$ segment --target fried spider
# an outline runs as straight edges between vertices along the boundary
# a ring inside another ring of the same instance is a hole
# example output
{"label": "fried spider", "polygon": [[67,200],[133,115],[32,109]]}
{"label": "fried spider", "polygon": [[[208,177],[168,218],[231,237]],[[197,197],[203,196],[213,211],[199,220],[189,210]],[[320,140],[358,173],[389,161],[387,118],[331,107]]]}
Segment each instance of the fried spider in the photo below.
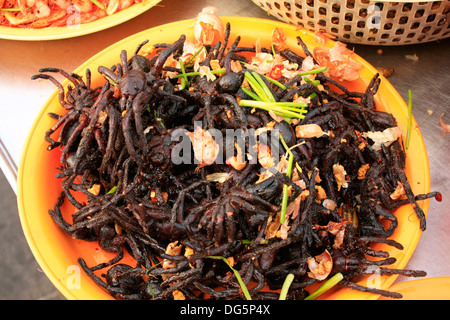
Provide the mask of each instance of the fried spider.
{"label": "fried spider", "polygon": [[[186,37],[182,36],[173,44],[163,50],[152,64],[146,57],[137,55],[141,48],[145,45],[147,41],[140,44],[132,57],[128,60],[127,53],[124,49],[120,54],[121,64],[117,64],[113,69],[109,69],[103,66],[98,67],[98,72],[106,77],[113,84],[116,96],[120,96],[119,110],[123,115],[122,123],[125,144],[128,152],[139,166],[142,172],[146,170],[142,157],[148,154],[149,150],[144,132],[146,125],[144,118],[149,108],[149,101],[153,98],[157,100],[158,87],[165,82],[159,78],[163,66],[168,57],[181,48]],[[134,139],[134,135],[138,135],[137,146]]]}
{"label": "fried spider", "polygon": [[[49,80],[58,88],[59,94],[58,98],[61,106],[68,111],[62,115],[50,114],[58,120],[50,129],[46,131],[45,140],[50,143],[48,151],[62,144],[67,146],[64,150],[66,154],[68,150],[72,145],[74,140],[78,138],[81,131],[87,126],[88,116],[90,109],[93,105],[99,93],[99,88],[91,88],[91,73],[89,69],[86,70],[86,78],[85,82],[80,76],[74,74],[70,74],[63,70],[58,68],[40,68],[40,74],[32,76],[31,80],[42,79]],[[59,81],[54,76],[45,73],[59,73],[72,84],[67,85],[67,92]],[[52,139],[51,135],[60,128],[62,128],[56,140]]]}
{"label": "fried spider", "polygon": [[177,199],[172,209],[172,220],[185,225],[189,226],[190,230],[201,231],[205,232],[206,238],[218,244],[231,241],[239,237],[251,237],[251,234],[237,234],[237,226],[243,223],[248,224],[252,230],[256,230],[267,218],[271,213],[276,212],[279,208],[268,201],[255,194],[249,192],[246,188],[239,186],[234,186],[226,188],[227,190],[222,191],[220,196],[205,201],[192,207],[189,211],[186,216],[183,216],[184,198],[189,191],[202,185],[208,185],[209,181],[198,181],[181,190]]}

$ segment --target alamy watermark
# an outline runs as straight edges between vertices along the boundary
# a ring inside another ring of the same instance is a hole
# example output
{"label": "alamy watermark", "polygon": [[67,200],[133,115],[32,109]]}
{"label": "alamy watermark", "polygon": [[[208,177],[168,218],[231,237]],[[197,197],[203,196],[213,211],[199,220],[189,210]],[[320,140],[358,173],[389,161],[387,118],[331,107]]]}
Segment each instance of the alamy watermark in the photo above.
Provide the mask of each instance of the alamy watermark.
{"label": "alamy watermark", "polygon": [[214,128],[203,129],[201,120],[194,122],[194,131],[190,132],[185,129],[177,129],[171,132],[171,140],[178,143],[172,148],[171,155],[171,160],[175,165],[186,164],[197,164],[201,165],[222,164],[226,163],[227,159],[239,156],[250,164],[256,164],[261,156],[261,146],[265,147],[265,157],[269,157],[273,159],[273,164],[277,164],[283,152],[283,146],[280,145],[280,131],[277,129],[269,128],[255,129],[251,128],[247,130],[239,129],[229,129],[221,130]]}
{"label": "alamy watermark", "polygon": [[66,10],[68,17],[66,22],[66,26],[70,29],[80,29],[81,27],[81,12],[78,6],[74,5],[70,5]]}
{"label": "alamy watermark", "polygon": [[367,20],[366,25],[368,29],[377,29],[377,30],[381,29],[381,10],[379,6],[375,4],[373,4],[368,6],[367,11],[368,17],[367,15]]}
{"label": "alamy watermark", "polygon": [[77,289],[81,289],[81,269],[79,266],[75,265],[69,265],[66,270],[66,272],[68,275],[68,277],[66,281],[66,287],[70,290]]}
{"label": "alamy watermark", "polygon": [[374,289],[381,289],[381,271],[380,267],[373,265],[366,268],[366,272],[371,275],[369,275],[366,280],[366,287]]}

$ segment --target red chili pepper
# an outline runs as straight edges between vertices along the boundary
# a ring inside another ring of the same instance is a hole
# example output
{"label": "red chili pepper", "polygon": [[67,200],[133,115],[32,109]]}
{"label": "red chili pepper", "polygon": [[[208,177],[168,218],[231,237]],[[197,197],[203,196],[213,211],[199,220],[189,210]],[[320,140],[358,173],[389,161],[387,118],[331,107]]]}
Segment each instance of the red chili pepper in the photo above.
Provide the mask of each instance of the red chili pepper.
{"label": "red chili pepper", "polygon": [[282,75],[282,71],[284,68],[285,67],[281,64],[276,64],[278,65],[273,66],[269,74],[269,77],[275,80],[278,80]]}

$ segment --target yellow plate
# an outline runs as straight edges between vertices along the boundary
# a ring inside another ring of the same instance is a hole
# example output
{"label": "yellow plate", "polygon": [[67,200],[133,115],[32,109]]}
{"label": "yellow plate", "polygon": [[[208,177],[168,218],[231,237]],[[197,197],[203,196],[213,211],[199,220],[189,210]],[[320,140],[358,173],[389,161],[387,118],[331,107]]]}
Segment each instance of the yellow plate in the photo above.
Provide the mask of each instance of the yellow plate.
{"label": "yellow plate", "polygon": [[[430,278],[426,278],[407,281],[398,283],[392,286],[388,289],[403,295],[402,300],[450,300],[450,277],[432,277]],[[389,300],[389,298],[381,297],[380,296],[380,300]]]}
{"label": "yellow plate", "polygon": [[[57,227],[47,212],[53,208],[61,190],[60,182],[53,177],[57,172],[56,168],[59,164],[59,150],[46,151],[47,144],[44,140],[45,131],[53,125],[54,120],[47,116],[47,112],[62,113],[62,108],[59,104],[56,90],[41,110],[28,136],[21,159],[18,180],[18,205],[24,233],[33,252],[42,269],[58,289],[69,299],[111,299],[108,293],[98,286],[78,267],[77,258],[84,257],[89,265],[93,265],[112,256],[100,250],[97,244],[72,239]],[[87,67],[93,72],[93,86],[102,84],[104,80],[96,71],[99,65],[111,66],[118,63],[121,50],[126,49],[131,56],[137,45],[147,39],[152,43],[166,42],[170,43],[176,41],[183,32],[187,37],[193,38],[193,20],[187,20],[160,26],[144,31],[124,39],[97,54],[74,71],[83,76]],[[287,44],[301,54],[301,49],[297,46],[296,36],[300,35],[310,47],[314,47],[313,33],[306,31],[297,31],[296,27],[284,23],[255,18],[223,17],[222,20],[231,22],[231,31],[230,44],[239,34],[242,38],[240,46],[252,46],[259,37],[262,46],[271,46],[271,34],[274,27],[282,28],[288,37]],[[375,248],[385,250],[398,260],[392,268],[404,268],[415,249],[421,233],[416,215],[410,206],[404,206],[395,211],[399,223],[398,228],[391,238],[403,244],[403,250],[380,244]],[[430,184],[429,166],[425,146],[417,124],[413,118],[410,147],[407,151],[406,172],[415,195],[429,192]],[[407,107],[403,99],[386,79],[383,77],[376,99],[379,109],[391,112],[396,118],[405,137],[408,117]],[[357,55],[356,59],[363,65],[359,80],[345,84],[350,90],[363,92],[374,75],[378,71]],[[378,295],[340,288],[320,297],[328,299],[377,299]],[[389,288],[397,276],[382,276],[378,282],[381,289]],[[429,200],[420,201],[421,208],[427,213]],[[364,286],[368,282],[366,278],[358,282]]]}
{"label": "yellow plate", "polygon": [[128,8],[111,15],[92,22],[64,27],[52,27],[35,29],[27,28],[17,28],[0,26],[0,38],[5,39],[13,40],[36,41],[53,40],[70,38],[89,34],[110,28],[125,22],[143,13],[151,8],[162,0],[143,0],[143,2],[134,5]]}

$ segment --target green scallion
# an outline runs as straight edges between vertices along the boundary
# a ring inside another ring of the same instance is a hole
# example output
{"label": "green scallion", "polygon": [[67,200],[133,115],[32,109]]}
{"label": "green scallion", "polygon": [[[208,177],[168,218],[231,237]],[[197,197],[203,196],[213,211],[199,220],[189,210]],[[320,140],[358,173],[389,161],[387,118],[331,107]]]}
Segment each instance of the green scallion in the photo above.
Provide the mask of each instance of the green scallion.
{"label": "green scallion", "polygon": [[305,298],[304,300],[313,300],[325,292],[329,290],[339,283],[343,278],[343,275],[340,273],[336,273],[334,276],[329,279],[324,283],[315,291]]}
{"label": "green scallion", "polygon": [[219,256],[206,256],[206,258],[221,260],[227,264],[228,266],[233,272],[238,281],[244,295],[247,300],[252,300],[252,299],[247,288],[238,271],[233,268],[225,257]]}
{"label": "green scallion", "polygon": [[290,273],[286,276],[286,277],[281,289],[280,293],[279,300],[286,300],[287,294],[292,283],[295,277],[294,274]]}
{"label": "green scallion", "polygon": [[111,188],[107,193],[108,194],[113,194],[115,193],[120,182],[119,180],[116,185]]}
{"label": "green scallion", "polygon": [[[300,143],[293,146],[289,148],[286,143],[284,139],[280,133],[280,140],[282,144],[286,151],[287,152],[293,157],[294,157],[293,153],[292,153],[291,149],[293,149],[301,145],[307,143],[304,141],[300,142]],[[295,165],[298,171],[298,172],[302,172],[302,170],[298,163],[296,162],[295,161]]]}
{"label": "green scallion", "polygon": [[[247,71],[244,75],[253,91],[241,85],[241,89],[254,100],[249,100],[243,99],[239,101],[239,105],[246,107],[251,107],[265,110],[283,118],[288,122],[293,118],[300,119],[304,119],[304,114],[308,112],[306,108],[309,104],[301,102],[278,102],[275,98],[265,82],[259,74],[255,72],[251,73]],[[282,84],[277,82],[279,85],[285,87]],[[274,83],[273,78],[270,82]]]}
{"label": "green scallion", "polygon": [[[284,224],[286,216],[286,212],[288,203],[289,193],[289,186],[285,184],[283,186],[282,204],[280,212],[280,224]],[[292,169],[294,158],[292,153],[289,154],[288,165],[286,175],[290,180],[292,173]]]}
{"label": "green scallion", "polygon": [[111,78],[105,75],[104,77],[111,83],[109,84],[115,85],[113,86],[118,86],[118,83],[117,83]]}
{"label": "green scallion", "polygon": [[241,88],[244,93],[245,93],[252,98],[257,101],[261,101],[261,100],[258,95],[257,95],[250,90],[245,87],[242,86]]}
{"label": "green scallion", "polygon": [[[287,205],[288,205],[288,200],[289,196],[288,192],[289,190],[288,185],[284,184],[283,186],[282,203],[281,209],[280,212],[280,222],[282,225],[285,221]],[[294,157],[293,153],[287,145],[282,135],[280,133],[280,140],[283,146],[286,150],[289,155],[287,171],[286,176],[290,179],[292,175],[292,169],[293,165]]]}
{"label": "green scallion", "polygon": [[314,74],[316,74],[322,72],[323,72],[329,69],[329,67],[322,67],[308,71],[297,74],[301,76],[307,75]]}
{"label": "green scallion", "polygon": [[154,110],[154,116],[156,121],[164,128],[165,128],[165,126],[161,118],[157,117],[157,112],[158,111]]}
{"label": "green scallion", "polygon": [[[174,79],[186,76],[187,77],[196,76],[200,75],[200,72],[186,72],[188,73],[180,74],[176,75],[171,78]],[[210,72],[215,75],[215,74],[219,74],[227,72],[226,71],[226,69],[219,69],[217,70],[211,70]]]}
{"label": "green scallion", "polygon": [[[242,244],[251,245],[254,241],[255,240],[243,239],[242,242]],[[268,239],[264,239],[258,244],[268,244],[269,242],[269,240]]]}
{"label": "green scallion", "polygon": [[276,55],[276,52],[274,44],[271,45],[272,54],[275,58]]}
{"label": "green scallion", "polygon": [[250,72],[245,72],[245,77],[251,87],[259,97],[260,97],[261,101],[268,102],[272,101],[269,97],[268,98],[264,89],[256,79]]}
{"label": "green scallion", "polygon": [[95,0],[89,0],[98,7],[103,10],[105,10],[105,8],[99,1]]}
{"label": "green scallion", "polygon": [[0,11],[9,12],[17,12],[22,11],[18,8],[0,8]]}
{"label": "green scallion", "polygon": [[190,66],[190,63],[198,56],[200,52],[204,49],[206,50],[206,48],[207,47],[203,46],[187,61],[186,66]]}
{"label": "green scallion", "polygon": [[184,69],[184,64],[181,58],[179,60],[181,72],[182,72],[181,83],[181,89],[183,89],[187,86],[189,86],[189,81],[186,75],[185,68]]}
{"label": "green scallion", "polygon": [[268,76],[264,76],[268,81],[274,84],[284,90],[287,88],[287,87],[278,81]]}
{"label": "green scallion", "polygon": [[320,83],[320,81],[318,80],[313,81],[306,77],[302,78],[306,81],[305,82],[309,83],[315,86],[319,85]]}
{"label": "green scallion", "polygon": [[253,107],[261,109],[268,111],[273,111],[276,115],[281,116],[287,118],[291,118],[304,119],[304,114],[308,111],[304,108],[308,105],[305,103],[283,102],[269,102],[249,100],[243,100],[245,99],[239,101],[239,105],[247,107]]}
{"label": "green scallion", "polygon": [[257,72],[253,72],[253,76],[256,80],[263,91],[264,95],[266,96],[268,101],[272,102],[276,102],[276,101],[271,91],[266,84],[259,74]]}

